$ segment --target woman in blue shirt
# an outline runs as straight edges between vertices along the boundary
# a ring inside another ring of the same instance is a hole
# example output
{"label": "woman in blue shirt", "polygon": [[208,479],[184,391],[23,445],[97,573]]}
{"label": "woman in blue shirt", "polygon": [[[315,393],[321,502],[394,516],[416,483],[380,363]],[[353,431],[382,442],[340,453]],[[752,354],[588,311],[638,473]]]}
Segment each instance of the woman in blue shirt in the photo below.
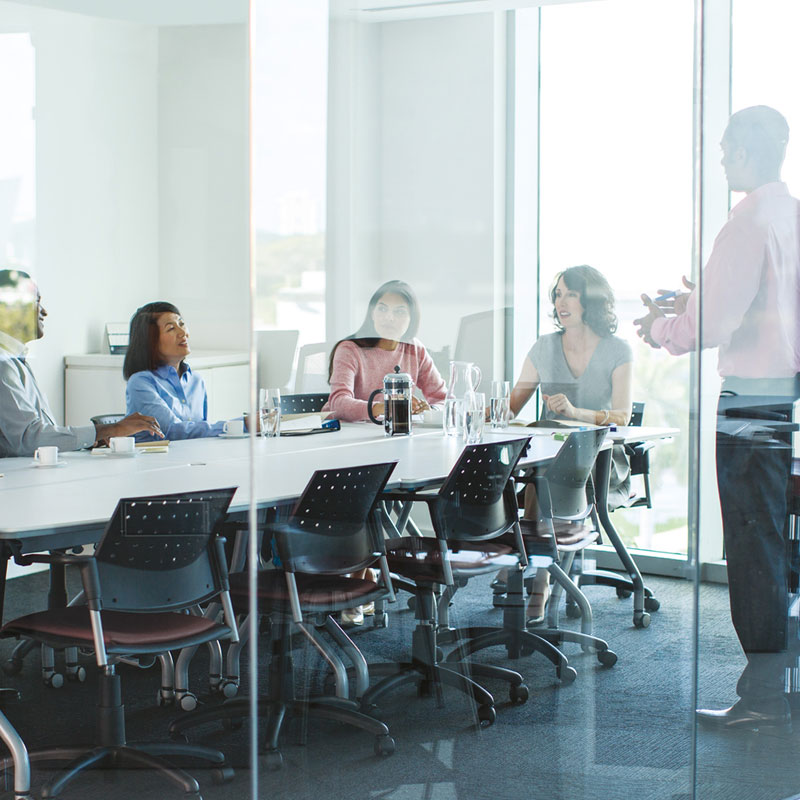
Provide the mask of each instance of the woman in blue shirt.
{"label": "woman in blue shirt", "polygon": [[[126,398],[128,414],[136,411],[156,418],[167,440],[217,436],[223,433],[224,421],[213,423],[207,421],[207,394],[203,378],[194,374],[185,360],[190,353],[188,329],[177,308],[167,302],[153,302],[140,307],[131,318],[129,344],[123,367],[123,374],[127,381]],[[139,434],[136,439],[149,440],[153,438]]]}

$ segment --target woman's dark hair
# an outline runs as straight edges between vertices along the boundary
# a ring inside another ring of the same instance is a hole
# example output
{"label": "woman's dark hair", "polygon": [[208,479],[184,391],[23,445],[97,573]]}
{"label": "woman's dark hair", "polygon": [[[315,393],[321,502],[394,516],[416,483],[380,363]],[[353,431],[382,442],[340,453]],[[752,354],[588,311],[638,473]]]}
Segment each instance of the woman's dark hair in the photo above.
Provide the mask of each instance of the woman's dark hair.
{"label": "woman's dark hair", "polygon": [[391,280],[381,285],[373,294],[369,302],[365,317],[359,329],[354,333],[338,341],[331,350],[329,361],[329,383],[332,375],[334,356],[339,345],[345,341],[351,341],[361,348],[375,347],[380,339],[375,328],[373,320],[373,313],[378,303],[384,295],[393,293],[401,296],[408,306],[410,318],[408,327],[403,337],[403,341],[411,341],[416,335],[419,327],[420,317],[418,301],[412,288],[406,282],[398,280]]}
{"label": "woman's dark hair", "polygon": [[178,308],[170,303],[161,301],[145,304],[134,313],[130,323],[129,342],[123,366],[123,374],[126,381],[134,374],[141,371],[152,371],[161,365],[158,346],[160,333],[157,320],[161,313],[171,313],[181,316]]}
{"label": "woman's dark hair", "polygon": [[[587,265],[569,267],[557,275],[550,293],[551,300],[555,306],[556,290],[559,281],[562,277],[568,289],[578,292],[583,310],[582,321],[589,326],[592,331],[602,338],[609,337],[617,331],[618,319],[614,311],[615,302],[613,292],[606,278],[596,269]],[[563,326],[554,307],[553,316],[556,326],[563,332]]]}

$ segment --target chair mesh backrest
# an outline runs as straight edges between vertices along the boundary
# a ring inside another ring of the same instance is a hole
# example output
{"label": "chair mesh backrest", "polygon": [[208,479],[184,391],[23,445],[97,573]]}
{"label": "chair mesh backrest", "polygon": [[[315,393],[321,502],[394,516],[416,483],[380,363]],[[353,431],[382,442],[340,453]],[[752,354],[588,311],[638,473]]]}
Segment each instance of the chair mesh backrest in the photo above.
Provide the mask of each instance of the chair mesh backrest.
{"label": "chair mesh backrest", "polygon": [[629,425],[630,426],[640,427],[642,425],[645,403],[641,402],[632,402],[632,410]]}
{"label": "chair mesh backrest", "polygon": [[517,521],[517,511],[512,492],[506,492],[512,472],[530,441],[526,438],[467,446],[439,492],[440,502],[437,507],[439,532],[447,539],[475,540],[490,539],[508,530]]}
{"label": "chair mesh backrest", "polygon": [[318,393],[314,394],[299,394],[283,395],[281,398],[281,413],[286,414],[314,413],[320,411],[329,398],[329,393]]}
{"label": "chair mesh backrest", "polygon": [[556,517],[568,518],[583,514],[587,509],[587,502],[586,484],[606,435],[607,428],[573,431],[569,436],[553,461],[547,469],[544,476],[549,486],[551,506],[550,512]]}
{"label": "chair mesh backrest", "polygon": [[218,569],[212,539],[225,516],[236,488],[136,498],[121,499],[95,553],[102,587],[104,607],[125,610],[161,610],[187,607],[212,597],[219,591]]}
{"label": "chair mesh backrest", "polygon": [[355,570],[366,561],[370,561],[377,545],[377,534],[372,514],[379,495],[383,490],[397,462],[316,471],[293,510],[287,524],[276,527],[276,543],[281,560],[288,571],[341,574]]}

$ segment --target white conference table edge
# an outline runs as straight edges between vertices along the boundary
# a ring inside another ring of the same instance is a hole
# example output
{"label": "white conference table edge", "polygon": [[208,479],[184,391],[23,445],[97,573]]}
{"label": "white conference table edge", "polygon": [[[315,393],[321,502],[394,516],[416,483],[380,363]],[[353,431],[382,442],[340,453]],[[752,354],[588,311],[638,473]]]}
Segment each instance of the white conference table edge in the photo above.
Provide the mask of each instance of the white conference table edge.
{"label": "white conference table edge", "polygon": [[[134,459],[91,454],[87,451],[63,454],[64,468],[35,468],[30,458],[0,459],[2,503],[0,507],[0,541],[34,540],[71,531],[77,533],[75,544],[93,542],[112,514],[120,498],[175,493],[236,486],[237,492],[231,505],[231,512],[245,512],[250,506],[251,440],[195,439],[171,443],[168,454],[138,454]],[[257,507],[265,507],[290,502],[297,498],[315,469],[338,468],[398,459],[389,487],[398,487],[401,479],[435,480],[446,476],[464,445],[460,440],[443,436],[441,430],[420,428],[410,437],[384,437],[379,428],[368,423],[344,424],[341,433],[253,440],[253,448]],[[553,458],[562,444],[542,429],[511,428],[485,435],[484,442],[531,436],[531,447],[522,464],[542,463]],[[666,439],[678,433],[676,428],[622,428],[612,435],[615,442]]]}

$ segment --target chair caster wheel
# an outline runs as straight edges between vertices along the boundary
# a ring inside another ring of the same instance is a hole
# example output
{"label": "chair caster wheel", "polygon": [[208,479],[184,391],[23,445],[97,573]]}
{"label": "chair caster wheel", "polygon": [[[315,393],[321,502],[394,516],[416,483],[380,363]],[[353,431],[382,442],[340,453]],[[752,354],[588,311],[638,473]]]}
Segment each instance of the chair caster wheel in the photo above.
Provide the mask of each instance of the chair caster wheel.
{"label": "chair caster wheel", "polygon": [[9,676],[18,674],[22,669],[23,663],[22,659],[14,658],[9,658],[2,666],[3,673]]}
{"label": "chair caster wheel", "polygon": [[211,780],[214,785],[223,785],[231,782],[235,776],[234,768],[227,766],[224,767],[214,768],[211,772]]}
{"label": "chair caster wheel", "polygon": [[658,611],[660,607],[660,601],[654,597],[645,597],[644,602],[644,606],[645,610],[652,612]]}
{"label": "chair caster wheel", "polygon": [[178,701],[178,705],[181,710],[189,712],[195,710],[197,706],[197,698],[192,692],[187,692],[181,696]]}
{"label": "chair caster wheel", "polygon": [[389,626],[389,616],[385,613],[380,614],[376,614],[373,618],[373,627],[377,629],[387,629]]}
{"label": "chair caster wheel", "polygon": [[572,619],[576,619],[581,617],[581,612],[580,607],[576,604],[568,604],[566,607],[566,616]]}
{"label": "chair caster wheel", "polygon": [[577,678],[577,671],[572,666],[566,665],[557,669],[557,676],[563,685],[571,684]]}
{"label": "chair caster wheel", "polygon": [[51,688],[56,689],[61,688],[64,684],[64,678],[63,674],[57,672],[43,677],[43,681],[45,685]]}
{"label": "chair caster wheel", "polygon": [[617,654],[610,650],[598,651],[597,656],[599,663],[606,667],[611,667],[615,665],[618,659]]}
{"label": "chair caster wheel", "polygon": [[510,701],[516,705],[522,705],[529,699],[529,691],[527,686],[523,684],[511,686],[509,692]]}
{"label": "chair caster wheel", "polygon": [[229,679],[223,679],[216,688],[217,692],[227,699],[231,699],[237,695],[239,687],[237,682]]}
{"label": "chair caster wheel", "polygon": [[650,614],[646,612],[641,612],[634,615],[634,626],[638,628],[647,628],[649,625],[651,620],[650,618]]}
{"label": "chair caster wheel", "polygon": [[630,597],[632,593],[632,591],[626,588],[618,586],[616,589],[616,594],[618,598],[622,599],[626,599]]}
{"label": "chair caster wheel", "polygon": [[494,724],[496,717],[496,711],[493,705],[484,704],[479,706],[477,710],[477,714],[480,728],[486,728]]}
{"label": "chair caster wheel", "polygon": [[416,605],[416,597],[412,595],[412,596],[408,598],[407,603],[408,610],[415,611]]}
{"label": "chair caster wheel", "polygon": [[376,736],[374,744],[374,751],[376,756],[387,757],[392,755],[395,751],[395,741],[391,736],[387,734]]}
{"label": "chair caster wheel", "polygon": [[79,666],[76,668],[71,668],[67,673],[67,678],[69,681],[81,683],[85,682],[87,675],[86,670],[83,666]]}
{"label": "chair caster wheel", "polygon": [[174,704],[174,693],[170,690],[161,689],[157,692],[156,701],[156,705],[159,707],[166,707]]}
{"label": "chair caster wheel", "polygon": [[283,760],[282,755],[279,750],[275,749],[276,750],[268,750],[265,754],[264,759],[266,768],[271,771],[277,771],[281,769],[283,765]]}

